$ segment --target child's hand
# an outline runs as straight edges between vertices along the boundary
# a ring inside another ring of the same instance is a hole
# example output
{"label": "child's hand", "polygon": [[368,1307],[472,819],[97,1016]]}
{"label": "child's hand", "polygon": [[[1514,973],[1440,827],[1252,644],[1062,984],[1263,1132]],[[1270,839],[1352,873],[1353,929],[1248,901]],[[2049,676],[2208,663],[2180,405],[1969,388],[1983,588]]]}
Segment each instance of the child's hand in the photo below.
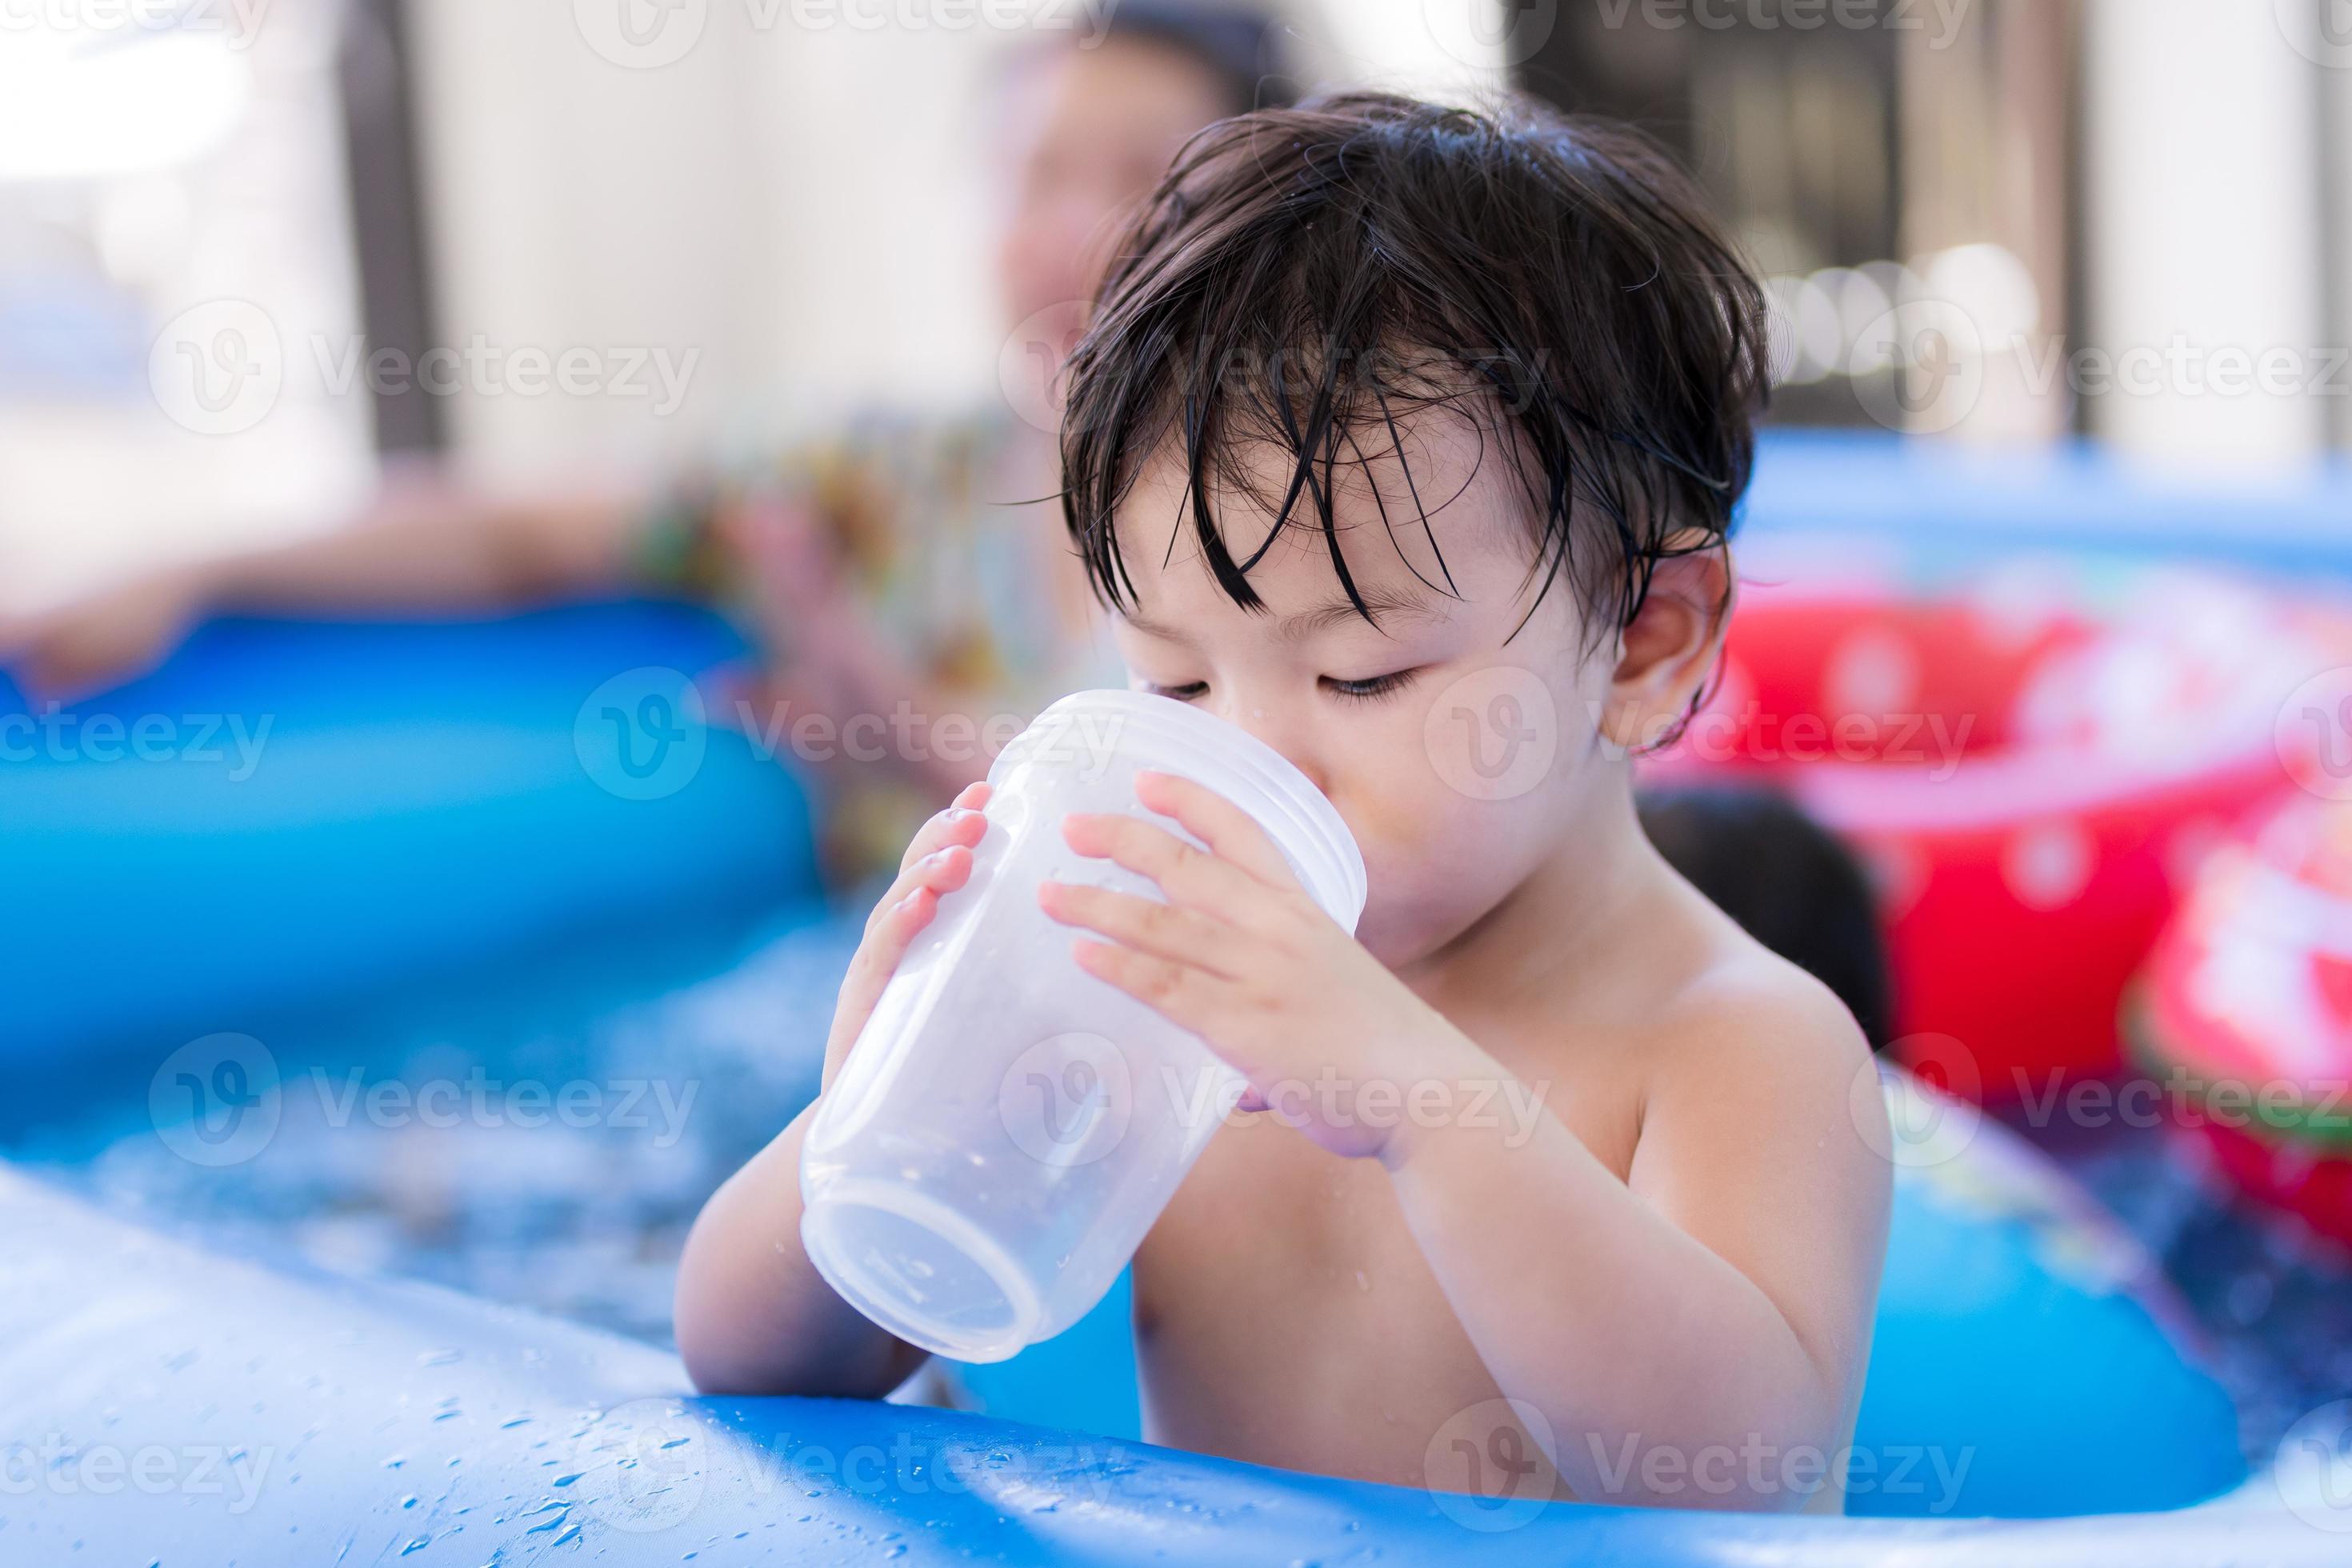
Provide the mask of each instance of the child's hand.
{"label": "child's hand", "polygon": [[1071,813],[1063,823],[1065,841],[1078,854],[1109,859],[1158,883],[1169,902],[1050,879],[1040,884],[1040,904],[1054,920],[1115,937],[1118,944],[1079,940],[1073,951],[1079,964],[1198,1036],[1250,1081],[1243,1109],[1268,1109],[1334,1154],[1397,1158],[1406,1101],[1419,1084],[1436,1083],[1450,1090],[1466,1077],[1496,1070],[1474,1043],[1412,992],[1318,906],[1295,878],[1278,847],[1249,815],[1195,781],[1146,771],[1137,775],[1137,797],[1149,810],[1172,818],[1211,847],[1206,854],[1163,827],[1128,815]]}
{"label": "child's hand", "polygon": [[940,896],[964,886],[973,865],[973,850],[986,830],[983,810],[991,787],[984,780],[968,785],[947,809],[933,816],[916,833],[902,860],[901,871],[867,920],[863,939],[848,966],[837,997],[836,1009],[825,1052],[822,1083],[828,1088],[915,936],[932,921]]}

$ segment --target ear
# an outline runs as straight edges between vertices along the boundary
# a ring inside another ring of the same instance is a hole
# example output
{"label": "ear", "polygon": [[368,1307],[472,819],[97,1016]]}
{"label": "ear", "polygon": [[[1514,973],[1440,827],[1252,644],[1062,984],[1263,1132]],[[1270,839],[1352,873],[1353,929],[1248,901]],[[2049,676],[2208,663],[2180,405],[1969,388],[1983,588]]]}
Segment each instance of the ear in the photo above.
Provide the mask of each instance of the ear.
{"label": "ear", "polygon": [[1727,544],[1720,542],[1702,549],[1706,535],[1689,530],[1668,540],[1669,550],[1692,549],[1692,553],[1670,555],[1657,562],[1643,605],[1621,634],[1603,731],[1609,741],[1631,752],[1655,743],[1683,720],[1718,658],[1736,584]]}

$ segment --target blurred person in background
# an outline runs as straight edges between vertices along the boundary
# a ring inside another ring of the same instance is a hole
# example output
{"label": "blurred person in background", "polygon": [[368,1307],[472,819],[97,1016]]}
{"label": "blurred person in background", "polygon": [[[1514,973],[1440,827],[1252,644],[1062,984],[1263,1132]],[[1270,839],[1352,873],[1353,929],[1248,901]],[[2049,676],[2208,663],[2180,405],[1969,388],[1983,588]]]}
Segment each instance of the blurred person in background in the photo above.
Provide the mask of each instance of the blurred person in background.
{"label": "blurred person in background", "polygon": [[[892,868],[913,826],[989,766],[983,739],[1001,740],[1055,697],[1080,687],[1126,684],[1053,507],[1061,485],[1051,410],[993,402],[946,420],[877,409],[750,466],[693,474],[649,491],[604,482],[569,491],[503,496],[469,489],[430,459],[390,467],[377,497],[347,528],[288,547],[174,566],[54,610],[0,621],[0,661],[34,692],[68,697],[145,672],[205,616],[234,611],[427,611],[496,608],[629,590],[683,595],[721,605],[756,632],[764,668],[745,714],[779,731],[802,716],[913,715],[920,740],[871,762],[836,762],[823,810],[823,861],[836,888]],[[994,260],[1005,322],[1055,362],[1075,341],[1119,214],[1153,187],[1184,142],[1213,121],[1295,97],[1275,15],[1255,7],[1129,0],[1091,35],[1025,46],[1005,68],[1002,148],[1011,194]],[[1036,366],[1047,386],[1058,384],[1057,363]]]}
{"label": "blurred person in background", "polygon": [[1769,789],[1745,786],[1688,785],[1645,791],[1636,802],[1644,833],[1674,869],[1764,946],[1823,983],[1852,1013],[1874,1052],[1883,1051],[1890,1040],[1893,1004],[1891,973],[1873,889],[1863,866],[1847,847],[1790,799]]}

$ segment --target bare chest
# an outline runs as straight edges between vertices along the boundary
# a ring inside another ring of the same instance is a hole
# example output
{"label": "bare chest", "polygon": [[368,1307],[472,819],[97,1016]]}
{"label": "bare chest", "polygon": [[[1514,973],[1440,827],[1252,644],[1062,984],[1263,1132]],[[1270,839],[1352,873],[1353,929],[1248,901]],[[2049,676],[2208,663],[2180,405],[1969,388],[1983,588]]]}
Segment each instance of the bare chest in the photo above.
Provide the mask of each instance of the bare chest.
{"label": "bare chest", "polygon": [[[1387,1173],[1376,1161],[1339,1159],[1263,1114],[1222,1130],[1137,1259],[1139,1345],[1151,1439],[1262,1463],[1419,1486],[1428,1450],[1478,1406],[1501,1398],[1410,1229]],[[1639,1115],[1633,1098],[1596,1082],[1534,1082],[1498,1118],[1557,1115],[1622,1177],[1630,1165]],[[1572,1246],[1571,1238],[1529,1235],[1528,1247]],[[1509,1224],[1510,1193],[1495,1193],[1498,1222]]]}

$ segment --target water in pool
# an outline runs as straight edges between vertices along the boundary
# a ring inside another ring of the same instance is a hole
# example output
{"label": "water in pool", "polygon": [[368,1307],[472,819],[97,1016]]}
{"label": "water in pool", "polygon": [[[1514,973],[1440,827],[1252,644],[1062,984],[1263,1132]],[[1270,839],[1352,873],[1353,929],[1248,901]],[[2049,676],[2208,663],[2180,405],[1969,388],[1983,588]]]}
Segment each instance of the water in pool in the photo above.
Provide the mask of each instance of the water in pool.
{"label": "water in pool", "polygon": [[[142,1090],[165,1052],[118,1057],[103,1093],[92,1077],[43,1090],[39,1112],[19,1106],[0,1134],[0,1153],[161,1228],[264,1252],[288,1245],[328,1267],[408,1275],[667,1344],[672,1273],[688,1228],[707,1194],[784,1124],[812,1095],[835,987],[861,921],[839,916],[795,921],[743,944],[726,935],[679,942],[663,954],[583,952],[256,1029],[278,1078],[277,1127],[250,1157],[212,1165],[184,1157],[157,1131]],[[2088,1184],[2158,1257],[2205,1336],[2208,1357],[2240,1401],[2247,1455],[2264,1464],[2288,1425],[2352,1385],[2352,1257],[2285,1219],[2234,1201],[2191,1145],[2156,1128],[2116,1125],[2101,1130],[2021,1128]]]}
{"label": "water in pool", "polygon": [[687,1229],[707,1194],[778,1131],[813,1095],[835,988],[859,922],[824,919],[759,939],[739,963],[722,934],[655,958],[577,952],[499,973],[465,978],[420,997],[368,997],[335,1013],[252,1028],[278,1077],[276,1129],[247,1157],[200,1164],[156,1132],[147,1086],[165,1051],[122,1055],[104,1092],[88,1078],[44,1096],[52,1107],[79,1089],[89,1104],[0,1130],[0,1154],[168,1231],[264,1250],[287,1243],[326,1266],[415,1277],[667,1343],[672,1270]]}

